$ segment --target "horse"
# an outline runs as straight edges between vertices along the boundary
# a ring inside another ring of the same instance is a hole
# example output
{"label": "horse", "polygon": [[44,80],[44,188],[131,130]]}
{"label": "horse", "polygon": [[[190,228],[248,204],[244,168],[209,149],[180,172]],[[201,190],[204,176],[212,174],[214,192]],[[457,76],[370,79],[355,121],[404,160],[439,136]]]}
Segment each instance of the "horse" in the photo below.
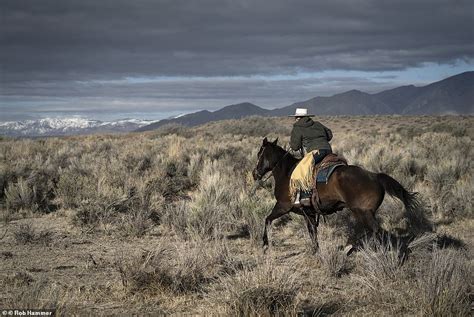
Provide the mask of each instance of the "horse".
{"label": "horse", "polygon": [[[385,193],[397,198],[404,204],[407,214],[412,214],[411,220],[420,204],[417,198],[417,193],[408,191],[396,180],[390,176],[383,173],[374,173],[354,165],[345,165],[337,167],[326,184],[318,184],[319,208],[304,207],[298,208],[294,207],[289,189],[291,173],[299,161],[292,155],[277,144],[279,138],[271,142],[265,137],[257,155],[258,159],[257,164],[252,174],[255,181],[259,181],[271,170],[275,182],[274,195],[276,202],[270,213],[266,218],[263,236],[263,245],[264,249],[268,248],[268,229],[274,220],[291,212],[304,216],[309,234],[316,252],[319,248],[317,235],[320,215],[328,215],[347,208],[352,212],[357,224],[361,224],[370,232],[374,234],[380,231],[379,225],[375,218],[376,212],[383,201]],[[346,249],[347,253],[352,252],[356,243],[350,236]]]}

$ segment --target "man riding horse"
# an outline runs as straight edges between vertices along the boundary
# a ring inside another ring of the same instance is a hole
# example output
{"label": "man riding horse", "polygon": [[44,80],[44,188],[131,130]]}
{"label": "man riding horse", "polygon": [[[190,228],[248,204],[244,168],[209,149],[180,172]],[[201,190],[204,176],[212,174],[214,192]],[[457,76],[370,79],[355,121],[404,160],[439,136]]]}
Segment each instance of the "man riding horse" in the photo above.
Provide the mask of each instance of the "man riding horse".
{"label": "man riding horse", "polygon": [[[331,131],[318,122],[311,120],[306,110],[297,110],[295,116],[296,120],[292,134],[291,148],[308,152],[303,159],[299,160],[277,144],[278,139],[272,142],[264,138],[257,155],[258,161],[252,173],[254,180],[261,180],[266,173],[271,172],[275,182],[274,195],[276,202],[270,213],[265,219],[265,224],[263,236],[263,245],[266,249],[269,244],[268,232],[274,220],[290,212],[304,216],[308,229],[309,235],[314,244],[316,250],[318,249],[317,230],[320,214],[328,215],[347,208],[351,211],[357,227],[362,227],[374,233],[378,232],[380,227],[375,217],[376,212],[384,199],[385,193],[397,198],[404,204],[410,230],[431,230],[431,224],[419,210],[420,203],[417,198],[417,193],[408,191],[396,180],[387,174],[370,172],[358,166],[344,164],[338,167],[330,174],[325,182],[318,185],[317,191],[318,201],[314,200],[312,207],[300,206],[295,206],[291,194],[291,183],[299,185],[308,174],[314,186],[315,178],[303,166],[314,170],[314,162],[320,161],[331,152],[331,148],[328,143],[332,136]],[[359,238],[355,235],[351,235],[348,239],[346,250],[352,250]],[[300,164],[304,159],[309,160],[309,164]],[[299,173],[295,170],[302,168]]]}
{"label": "man riding horse", "polygon": [[296,167],[291,175],[290,186],[290,193],[292,197],[296,197],[294,203],[294,207],[311,206],[311,191],[313,184],[313,174],[314,166],[323,160],[324,157],[333,152],[329,142],[332,138],[332,131],[328,128],[319,122],[311,119],[314,115],[308,114],[306,108],[297,108],[295,114],[290,116],[295,118],[295,122],[291,131],[290,148],[294,151],[301,153],[304,157]]}

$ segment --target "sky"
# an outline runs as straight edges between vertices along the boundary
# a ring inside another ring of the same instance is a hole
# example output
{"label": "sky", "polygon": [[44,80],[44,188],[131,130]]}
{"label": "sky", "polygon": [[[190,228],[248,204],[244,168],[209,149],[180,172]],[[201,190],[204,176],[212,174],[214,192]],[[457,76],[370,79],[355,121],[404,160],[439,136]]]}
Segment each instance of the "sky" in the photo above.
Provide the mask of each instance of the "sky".
{"label": "sky", "polygon": [[54,117],[82,116],[93,119],[108,120],[129,117],[154,120],[204,109],[215,110],[227,105],[248,101],[268,109],[281,107],[317,96],[328,96],[353,89],[372,93],[408,84],[422,86],[465,71],[474,70],[474,0],[415,0],[403,1],[355,0],[306,1],[298,0],[153,0],[1,0],[0,5],[0,121],[6,121]]}

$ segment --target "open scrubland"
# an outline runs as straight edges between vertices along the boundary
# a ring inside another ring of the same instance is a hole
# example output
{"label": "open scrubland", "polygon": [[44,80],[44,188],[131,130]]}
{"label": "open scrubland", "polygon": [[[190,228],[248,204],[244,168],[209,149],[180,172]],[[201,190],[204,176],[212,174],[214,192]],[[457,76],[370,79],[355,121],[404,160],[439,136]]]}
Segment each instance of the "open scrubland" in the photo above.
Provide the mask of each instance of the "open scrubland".
{"label": "open scrubland", "polygon": [[471,313],[474,236],[472,149],[474,118],[470,116],[408,117],[400,116],[336,117],[318,118],[334,132],[333,148],[351,163],[372,171],[390,174],[411,191],[419,192],[423,211],[433,224],[435,232],[413,231],[400,202],[386,197],[377,217],[384,230],[408,241],[408,257],[400,256],[403,248],[394,240],[365,237],[360,249],[348,257],[340,250],[354,224],[348,210],[326,217],[319,227],[320,252],[313,252],[303,219],[295,214],[275,222],[271,233],[272,247],[264,254],[260,245],[264,219],[274,204],[271,179],[256,190],[251,175],[263,137],[278,138],[281,145],[287,144],[292,122],[287,118],[251,118],[213,123],[194,128],[168,126],[156,131],[118,135],[99,135],[28,140],[3,138],[0,142],[0,286],[0,307],[23,308],[55,308],[60,315],[160,314],[295,315],[308,316],[387,315],[466,316]]}

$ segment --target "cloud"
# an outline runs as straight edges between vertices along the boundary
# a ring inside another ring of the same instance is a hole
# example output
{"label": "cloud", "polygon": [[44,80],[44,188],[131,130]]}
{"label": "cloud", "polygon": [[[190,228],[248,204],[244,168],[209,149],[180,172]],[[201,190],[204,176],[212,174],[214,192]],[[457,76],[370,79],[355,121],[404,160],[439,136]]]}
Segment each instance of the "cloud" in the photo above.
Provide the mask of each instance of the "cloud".
{"label": "cloud", "polygon": [[201,76],[267,74],[334,69],[363,70],[388,70],[401,69],[427,62],[447,62],[461,58],[474,58],[473,30],[474,3],[470,1],[401,1],[385,3],[378,1],[273,1],[223,1],[219,0],[183,1],[130,1],[126,0],[106,1],[38,1],[4,0],[1,5],[4,14],[0,55],[7,80],[21,80],[25,78],[44,80],[106,78],[134,75],[197,75]]}
{"label": "cloud", "polygon": [[[0,93],[4,101],[34,100],[48,97],[52,100],[68,98],[63,104],[87,104],[92,99],[106,103],[115,100],[134,100],[137,104],[154,101],[160,104],[186,104],[188,108],[222,104],[223,100],[260,100],[269,105],[333,92],[350,84],[321,85],[316,78],[300,81],[297,77],[289,81],[277,80],[251,79],[256,76],[297,75],[335,70],[371,72],[396,71],[431,63],[443,64],[463,60],[473,63],[474,55],[473,29],[474,21],[474,2],[469,0],[444,1],[432,0],[386,2],[373,0],[292,1],[205,0],[196,1],[166,0],[122,0],[106,1],[84,0],[41,1],[3,0],[0,4],[2,15],[0,22]],[[148,83],[107,83],[107,80],[121,80],[128,77],[136,78],[159,77],[181,78],[182,80]],[[215,78],[208,81],[185,81],[196,76]],[[357,77],[350,88],[365,87]],[[368,78],[364,84],[374,84]]]}

